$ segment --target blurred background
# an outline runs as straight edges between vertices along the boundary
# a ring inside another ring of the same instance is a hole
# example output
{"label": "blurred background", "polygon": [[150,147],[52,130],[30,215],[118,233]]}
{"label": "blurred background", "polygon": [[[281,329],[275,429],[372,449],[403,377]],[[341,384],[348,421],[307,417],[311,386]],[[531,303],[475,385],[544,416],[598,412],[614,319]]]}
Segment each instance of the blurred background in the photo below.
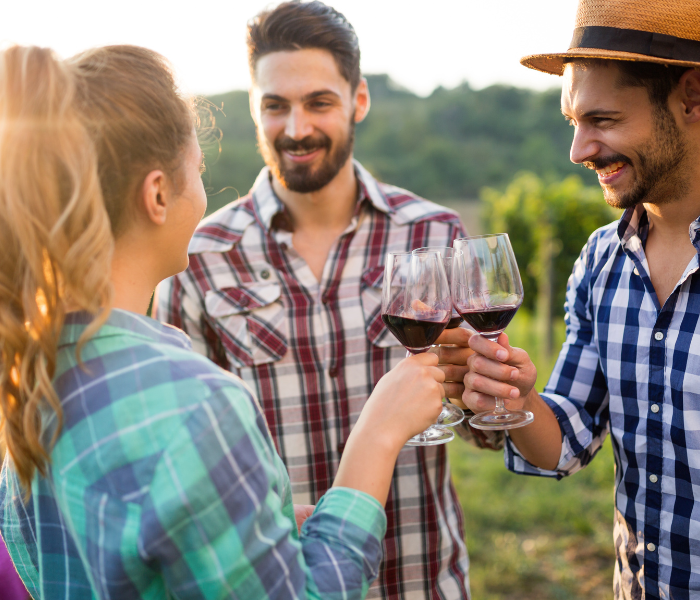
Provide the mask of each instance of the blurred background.
{"label": "blurred background", "polygon": [[[606,205],[594,174],[568,161],[572,133],[559,112],[560,80],[519,66],[521,55],[567,49],[573,30],[577,0],[500,1],[436,0],[429,2],[382,0],[329,0],[354,26],[360,38],[363,70],[369,83],[373,106],[367,119],[358,126],[355,156],[377,177],[457,210],[470,233],[509,232],[524,280],[526,301],[508,330],[512,345],[527,348],[538,367],[538,390],[544,387],[564,337],[563,305],[566,282],[574,262],[590,232],[620,216]],[[563,481],[515,476],[505,469],[501,453],[478,451],[456,440],[449,448],[455,482],[465,511],[468,548],[471,554],[471,591],[475,600],[612,599],[613,545],[613,459],[609,441],[587,469]],[[209,98],[221,141],[205,145],[207,171],[203,177],[209,194],[209,213],[246,194],[263,164],[256,147],[255,130],[248,111],[245,31],[247,20],[271,3],[258,0],[214,0],[198,6],[177,0],[124,0],[118,4],[93,0],[37,0],[2,4],[0,44],[33,44],[52,47],[64,58],[97,44],[132,43],[158,50],[172,62],[185,91]]]}

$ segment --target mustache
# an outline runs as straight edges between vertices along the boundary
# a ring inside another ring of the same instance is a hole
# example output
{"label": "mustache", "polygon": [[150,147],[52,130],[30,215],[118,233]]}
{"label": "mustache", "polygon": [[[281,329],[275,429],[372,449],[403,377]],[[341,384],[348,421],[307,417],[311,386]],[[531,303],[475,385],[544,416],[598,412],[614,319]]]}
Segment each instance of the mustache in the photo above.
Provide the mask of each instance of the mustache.
{"label": "mustache", "polygon": [[330,138],[324,134],[317,136],[308,136],[300,140],[296,140],[288,136],[282,136],[275,140],[274,146],[277,152],[288,151],[311,151],[323,148],[330,148],[331,144]]}
{"label": "mustache", "polygon": [[593,170],[600,170],[620,161],[631,165],[631,160],[627,156],[620,154],[615,154],[606,157],[602,157],[591,161],[585,161],[581,164],[587,168]]}

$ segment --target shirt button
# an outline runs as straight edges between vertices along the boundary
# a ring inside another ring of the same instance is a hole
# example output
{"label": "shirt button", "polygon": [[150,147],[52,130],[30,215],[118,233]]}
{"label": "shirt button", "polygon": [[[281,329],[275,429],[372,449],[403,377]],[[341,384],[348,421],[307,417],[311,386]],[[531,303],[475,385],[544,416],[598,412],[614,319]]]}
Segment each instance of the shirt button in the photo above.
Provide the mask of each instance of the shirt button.
{"label": "shirt button", "polygon": [[635,267],[633,270],[634,274],[638,276],[639,276],[639,272],[637,268]]}
{"label": "shirt button", "polygon": [[655,475],[653,474],[651,475],[650,475],[649,479],[651,482],[652,483],[657,483],[658,479],[659,478]]}
{"label": "shirt button", "polygon": [[260,272],[260,276],[261,278],[266,280],[269,279],[270,275],[270,271],[266,269],[265,269]]}
{"label": "shirt button", "polygon": [[654,336],[657,341],[661,341],[664,339],[664,335],[663,333],[659,331]]}
{"label": "shirt button", "polygon": [[329,302],[329,295],[326,293],[325,292],[322,296],[322,300],[323,304],[328,304]]}
{"label": "shirt button", "polygon": [[238,302],[240,306],[244,307],[248,305],[249,303],[249,299],[243,295]]}
{"label": "shirt button", "polygon": [[651,407],[651,411],[654,413],[658,413],[660,409],[658,405],[659,404],[652,404]]}
{"label": "shirt button", "polygon": [[656,548],[655,544],[651,543],[650,542],[647,546],[647,548],[650,552],[654,552],[656,549]]}
{"label": "shirt button", "polygon": [[335,378],[338,376],[339,372],[339,370],[337,366],[334,366],[329,369],[329,373],[330,377]]}

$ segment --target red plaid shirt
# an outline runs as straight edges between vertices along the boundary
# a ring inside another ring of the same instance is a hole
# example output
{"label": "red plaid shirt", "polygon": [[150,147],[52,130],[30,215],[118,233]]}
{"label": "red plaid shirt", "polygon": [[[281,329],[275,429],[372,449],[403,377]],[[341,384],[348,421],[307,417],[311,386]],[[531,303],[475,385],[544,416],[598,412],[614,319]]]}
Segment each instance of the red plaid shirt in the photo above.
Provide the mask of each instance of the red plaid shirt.
{"label": "red plaid shirt", "polygon": [[[426,246],[452,246],[452,240],[465,234],[457,214],[403,190],[377,182],[358,162],[354,165],[361,188],[353,220],[330,251],[320,283],[292,245],[292,234],[285,226],[285,207],[273,192],[268,168],[263,169],[250,194],[215,213],[200,225],[190,245],[190,268],[159,286],[158,317],[185,330],[192,338],[194,348],[245,380],[257,393],[280,454],[289,471],[295,503],[315,504],[332,485],[344,444],[366,400],[381,376],[405,356],[405,350],[381,322],[381,290],[386,253]],[[464,539],[463,515],[450,477],[445,445],[425,448],[406,447],[399,456],[386,509],[388,524],[382,568],[367,598],[468,599],[468,560]],[[469,439],[469,427],[458,432]]]}

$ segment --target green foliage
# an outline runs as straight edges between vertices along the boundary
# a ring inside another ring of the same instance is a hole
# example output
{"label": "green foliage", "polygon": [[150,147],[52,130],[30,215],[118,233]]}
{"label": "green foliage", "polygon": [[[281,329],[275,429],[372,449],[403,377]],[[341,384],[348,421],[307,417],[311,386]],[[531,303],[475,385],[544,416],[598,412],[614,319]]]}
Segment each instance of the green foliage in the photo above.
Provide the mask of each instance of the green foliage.
{"label": "green foliage", "polygon": [[[520,269],[525,291],[524,307],[529,310],[535,310],[542,278],[548,279],[553,291],[553,303],[555,314],[563,314],[566,284],[574,263],[591,233],[596,229],[618,218],[619,214],[605,203],[599,186],[587,187],[577,175],[568,176],[564,180],[548,182],[531,172],[522,172],[501,192],[493,188],[485,188],[482,192],[484,229],[488,231],[509,233]],[[544,273],[543,245],[552,242],[553,252],[551,273]]]}
{"label": "green foliage", "polygon": [[[558,90],[540,92],[499,85],[476,91],[464,84],[453,89],[438,88],[425,99],[399,87],[385,75],[369,75],[368,80],[373,105],[365,121],[357,126],[355,155],[378,179],[403,187],[430,199],[441,200],[476,198],[483,186],[503,187],[520,171],[527,169],[542,177],[561,178],[577,172],[590,184],[595,183],[595,175],[572,164],[568,158],[572,132],[560,114]],[[248,192],[263,162],[256,150],[255,128],[250,117],[247,92],[236,91],[210,98],[211,102],[224,110],[214,116],[223,134],[220,154],[217,146],[205,148],[207,168],[205,183],[210,193],[210,212]]]}

